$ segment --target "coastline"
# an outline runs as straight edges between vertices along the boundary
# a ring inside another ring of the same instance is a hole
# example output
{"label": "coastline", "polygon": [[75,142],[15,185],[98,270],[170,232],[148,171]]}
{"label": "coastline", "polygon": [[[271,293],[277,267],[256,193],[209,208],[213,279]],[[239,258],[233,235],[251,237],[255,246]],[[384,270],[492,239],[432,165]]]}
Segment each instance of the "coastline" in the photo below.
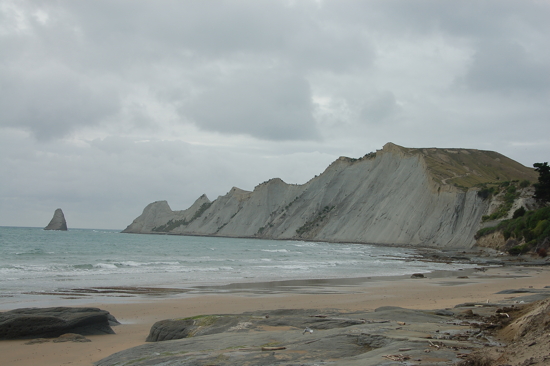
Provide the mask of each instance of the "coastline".
{"label": "coastline", "polygon": [[[116,352],[143,344],[152,325],[158,320],[213,314],[238,314],[250,311],[270,311],[278,309],[338,309],[342,311],[370,311],[382,306],[397,306],[410,309],[440,309],[451,308],[460,303],[471,302],[489,302],[510,301],[519,295],[495,294],[504,290],[524,288],[542,289],[550,284],[550,266],[514,266],[490,267],[483,271],[473,269],[427,274],[425,278],[415,279],[405,276],[378,278],[285,281],[238,284],[216,287],[208,286],[195,293],[189,292],[175,296],[167,296],[113,297],[85,303],[81,300],[75,305],[68,299],[63,306],[93,306],[106,310],[116,317],[122,324],[114,328],[116,335],[89,336],[90,343],[50,343],[27,345],[25,340],[0,341],[3,362],[14,366],[31,364],[54,365],[90,365]],[[39,306],[51,306],[45,303]]]}

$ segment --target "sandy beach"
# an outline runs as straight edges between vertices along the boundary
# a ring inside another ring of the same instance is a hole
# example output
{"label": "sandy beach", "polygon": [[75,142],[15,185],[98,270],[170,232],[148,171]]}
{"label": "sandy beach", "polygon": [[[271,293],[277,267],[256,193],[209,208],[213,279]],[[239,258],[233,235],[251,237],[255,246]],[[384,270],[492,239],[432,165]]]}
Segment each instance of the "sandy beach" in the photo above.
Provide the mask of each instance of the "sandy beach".
{"label": "sandy beach", "polygon": [[[116,352],[143,344],[152,325],[159,320],[209,314],[237,314],[248,311],[266,311],[278,309],[337,309],[345,311],[371,311],[382,306],[397,306],[412,309],[446,309],[465,302],[498,302],[516,296],[496,293],[503,290],[525,288],[543,288],[550,285],[550,267],[513,267],[490,268],[485,271],[453,272],[443,276],[428,276],[420,279],[404,278],[377,279],[357,285],[338,285],[333,290],[329,286],[319,287],[304,295],[296,291],[271,293],[267,292],[259,293],[235,290],[226,294],[187,295],[181,298],[128,298],[116,303],[95,303],[85,304],[107,310],[123,324],[114,327],[116,335],[89,336],[91,343],[47,343],[27,345],[28,340],[0,341],[1,363],[7,365],[90,365]],[[71,301],[57,305],[72,306]]]}

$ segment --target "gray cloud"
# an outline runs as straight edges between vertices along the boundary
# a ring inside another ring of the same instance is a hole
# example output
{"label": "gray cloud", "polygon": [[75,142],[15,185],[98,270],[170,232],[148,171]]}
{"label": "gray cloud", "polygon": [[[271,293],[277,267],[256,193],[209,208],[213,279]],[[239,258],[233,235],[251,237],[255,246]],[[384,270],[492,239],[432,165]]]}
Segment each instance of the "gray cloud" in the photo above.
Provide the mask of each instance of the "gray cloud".
{"label": "gray cloud", "polygon": [[472,64],[464,79],[465,83],[470,87],[476,90],[485,91],[498,91],[502,92],[519,91],[528,91],[541,92],[550,90],[550,64],[546,62],[536,61],[536,58],[530,57],[524,47],[514,42],[485,42],[478,49],[474,55]]}
{"label": "gray cloud", "polygon": [[81,49],[76,32],[71,28],[71,24],[61,22],[54,13],[44,16],[42,22],[37,14],[42,7],[34,8],[27,3],[7,3],[0,13],[8,25],[0,33],[0,46],[3,50],[0,71],[0,108],[3,112],[0,116],[0,125],[25,129],[39,139],[61,138],[84,126],[98,125],[103,119],[117,113],[120,107],[117,82],[105,74],[98,74],[80,64],[79,53]]}
{"label": "gray cloud", "polygon": [[[73,1],[63,5],[72,10],[73,20],[78,23],[91,45],[108,52],[93,59],[95,64],[102,64],[102,59],[110,59],[115,65],[120,59],[130,62],[138,55],[140,59],[179,58],[191,55],[201,58],[216,59],[245,54],[261,54],[309,69],[313,67],[338,71],[353,66],[364,66],[372,61],[372,49],[357,27],[348,26],[345,22],[332,22],[328,13],[314,1],[304,1],[294,4],[281,1],[216,1],[212,2],[196,1],[163,1],[154,3],[133,1],[129,7],[127,2],[97,1],[92,3],[84,1]],[[96,19],[101,19],[100,25]]]}
{"label": "gray cloud", "polygon": [[[197,1],[162,1],[154,3],[143,1],[99,1],[92,3],[85,1],[74,1],[63,5],[70,9],[86,33],[93,39],[93,43],[107,45],[117,44],[122,40],[128,40],[128,30],[132,31],[131,44],[121,44],[123,53],[141,43],[141,51],[147,54],[148,50],[165,49],[172,55],[184,50],[191,50],[210,57],[216,57],[230,53],[250,51],[257,52],[279,48],[301,19],[296,13],[282,2],[262,1],[215,1],[211,2]],[[97,19],[102,19],[101,24],[97,24]],[[111,38],[102,38],[109,34]]]}
{"label": "gray cloud", "polygon": [[214,131],[241,134],[246,134],[263,139],[282,140],[292,140],[317,139],[318,135],[312,113],[311,93],[308,82],[301,77],[271,70],[247,70],[203,93],[187,106],[182,109],[181,113],[190,117],[201,127]]}
{"label": "gray cloud", "polygon": [[119,109],[118,96],[108,85],[104,85],[88,78],[56,65],[37,65],[37,69],[21,71],[7,72],[0,74],[0,83],[2,87],[0,94],[0,109],[2,113],[0,119],[0,124],[4,126],[24,128],[31,132],[39,139],[59,138],[67,135],[82,126],[98,124],[102,119],[115,113]]}
{"label": "gray cloud", "polygon": [[532,0],[519,1],[515,0],[490,0],[481,2],[473,0],[462,1],[458,2],[425,0],[414,1],[402,0],[376,0],[370,1],[352,0],[350,1],[328,1],[324,2],[325,11],[332,14],[332,20],[337,19],[341,22],[363,25],[376,31],[394,35],[425,36],[431,34],[444,34],[472,38],[488,38],[495,39],[508,38],[533,32],[544,34],[550,27],[545,19],[550,7],[547,2]]}
{"label": "gray cloud", "polygon": [[65,0],[47,2],[36,0],[0,0],[0,175],[14,178],[0,181],[0,224],[45,225],[36,214],[43,211],[47,222],[54,208],[68,206],[78,219],[70,225],[123,228],[150,202],[159,199],[169,199],[174,208],[186,208],[203,192],[214,198],[235,186],[251,190],[257,183],[278,176],[292,183],[306,181],[340,155],[361,156],[391,141],[407,146],[454,146],[496,150],[529,165],[550,155],[550,108],[547,103],[550,90],[550,6],[548,2],[525,0],[454,1],[410,0],[193,1]]}
{"label": "gray cloud", "polygon": [[[137,86],[143,86],[155,92],[160,101],[188,107],[198,126],[205,129],[248,134],[266,139],[306,139],[318,137],[311,114],[311,90],[306,76],[312,71],[348,72],[371,65],[374,57],[372,46],[357,28],[333,22],[314,1],[291,5],[281,2],[218,2],[214,5],[200,1],[184,3],[169,1],[159,3],[133,2],[131,7],[127,2],[98,1],[93,3],[82,1],[48,3],[20,2],[19,14],[10,18],[24,17],[25,32],[13,30],[1,39],[17,51],[7,56],[11,64],[29,63],[21,73],[0,69],[0,78],[14,90],[5,101],[10,107],[4,124],[28,128],[39,138],[52,138],[87,125],[93,125],[125,113],[136,118],[135,125],[148,125],[149,116],[123,104],[124,97],[131,96]],[[231,81],[219,83],[219,68],[225,64],[239,65],[236,70],[227,69],[224,73]],[[211,101],[223,112],[219,115],[209,110]],[[246,105],[241,95],[255,98],[255,102]],[[47,15],[41,23],[35,15],[38,10]],[[242,69],[262,71],[252,77]],[[100,80],[114,80],[116,84],[101,85]],[[42,60],[38,65],[27,61],[29,57]],[[196,92],[208,89],[200,98],[193,98]],[[173,80],[165,76],[170,72],[175,73]],[[233,107],[224,101],[233,98]],[[223,115],[225,121],[212,119]],[[29,66],[35,69],[28,76]],[[181,69],[188,69],[182,76]]]}
{"label": "gray cloud", "polygon": [[400,109],[398,105],[394,93],[387,91],[389,92],[382,93],[376,96],[365,104],[361,111],[361,118],[365,120],[368,123],[378,123],[383,121],[398,113]]}

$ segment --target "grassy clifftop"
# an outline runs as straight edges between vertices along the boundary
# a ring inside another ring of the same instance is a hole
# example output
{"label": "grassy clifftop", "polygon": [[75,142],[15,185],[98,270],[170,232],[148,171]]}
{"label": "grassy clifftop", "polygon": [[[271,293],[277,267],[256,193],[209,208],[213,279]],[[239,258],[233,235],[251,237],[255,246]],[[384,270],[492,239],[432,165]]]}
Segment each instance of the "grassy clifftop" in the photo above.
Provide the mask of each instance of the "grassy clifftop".
{"label": "grassy clifftop", "polygon": [[491,183],[498,184],[505,181],[520,181],[527,180],[531,182],[536,182],[538,175],[534,169],[526,167],[519,163],[503,155],[496,152],[472,149],[446,148],[407,148],[393,145],[393,149],[398,148],[404,155],[418,155],[422,156],[427,166],[429,172],[437,183],[453,185],[459,188],[468,189],[474,187],[480,187]]}

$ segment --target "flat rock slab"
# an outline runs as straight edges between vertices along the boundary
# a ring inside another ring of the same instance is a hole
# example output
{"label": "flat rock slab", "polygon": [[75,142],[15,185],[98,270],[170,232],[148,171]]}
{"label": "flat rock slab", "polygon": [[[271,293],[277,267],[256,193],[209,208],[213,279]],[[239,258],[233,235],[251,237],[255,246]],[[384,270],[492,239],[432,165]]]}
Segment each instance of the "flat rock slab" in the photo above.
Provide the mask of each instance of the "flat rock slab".
{"label": "flat rock slab", "polygon": [[232,332],[256,330],[261,330],[266,328],[289,327],[302,330],[306,329],[315,330],[342,328],[366,323],[366,320],[342,316],[326,315],[320,314],[315,310],[300,309],[290,310],[285,309],[272,311],[267,315],[256,313],[245,313],[238,315],[210,315],[181,319],[173,319],[158,321],[152,327],[146,341],[151,342],[157,342],[222,333],[228,331]]}
{"label": "flat rock slab", "polygon": [[497,292],[497,294],[514,294],[533,293],[537,294],[539,293],[550,294],[550,290],[547,286],[543,289],[539,289],[527,288],[503,290],[504,291]]}
{"label": "flat rock slab", "polygon": [[[178,365],[201,366],[212,365],[237,366],[309,365],[367,366],[422,365],[439,366],[457,364],[470,354],[499,346],[499,342],[494,338],[495,332],[516,321],[522,322],[522,307],[514,304],[514,299],[500,304],[470,303],[453,308],[426,311],[387,306],[364,312],[342,312],[331,309],[320,310],[288,309],[231,314],[209,315],[157,322],[151,329],[149,343],[116,353],[95,363],[94,366],[174,366]],[[538,347],[530,337],[529,343],[521,347]],[[549,312],[543,309],[541,317]],[[547,347],[547,343],[540,343],[542,347]],[[534,323],[545,325],[540,320]]]}
{"label": "flat rock slab", "polygon": [[23,308],[0,313],[0,340],[40,338],[55,338],[67,333],[72,333],[80,335],[90,335],[115,334],[111,326],[119,323],[109,312],[96,308],[84,308],[54,307],[52,308]]}
{"label": "flat rock slab", "polygon": [[[97,362],[95,366],[126,365],[138,366],[153,365],[311,365],[317,364],[360,365],[396,365],[395,359],[402,356],[414,360],[424,359],[430,365],[445,365],[459,360],[457,354],[482,346],[469,343],[461,345],[461,349],[456,348],[458,343],[451,335],[470,331],[470,324],[463,325],[449,324],[449,316],[436,315],[433,311],[410,310],[397,307],[383,307],[374,312],[341,312],[328,309],[323,311],[302,309],[288,309],[236,314],[213,315],[157,322],[152,328],[148,340],[153,342],[117,353]],[[185,338],[162,341],[175,336]]]}

